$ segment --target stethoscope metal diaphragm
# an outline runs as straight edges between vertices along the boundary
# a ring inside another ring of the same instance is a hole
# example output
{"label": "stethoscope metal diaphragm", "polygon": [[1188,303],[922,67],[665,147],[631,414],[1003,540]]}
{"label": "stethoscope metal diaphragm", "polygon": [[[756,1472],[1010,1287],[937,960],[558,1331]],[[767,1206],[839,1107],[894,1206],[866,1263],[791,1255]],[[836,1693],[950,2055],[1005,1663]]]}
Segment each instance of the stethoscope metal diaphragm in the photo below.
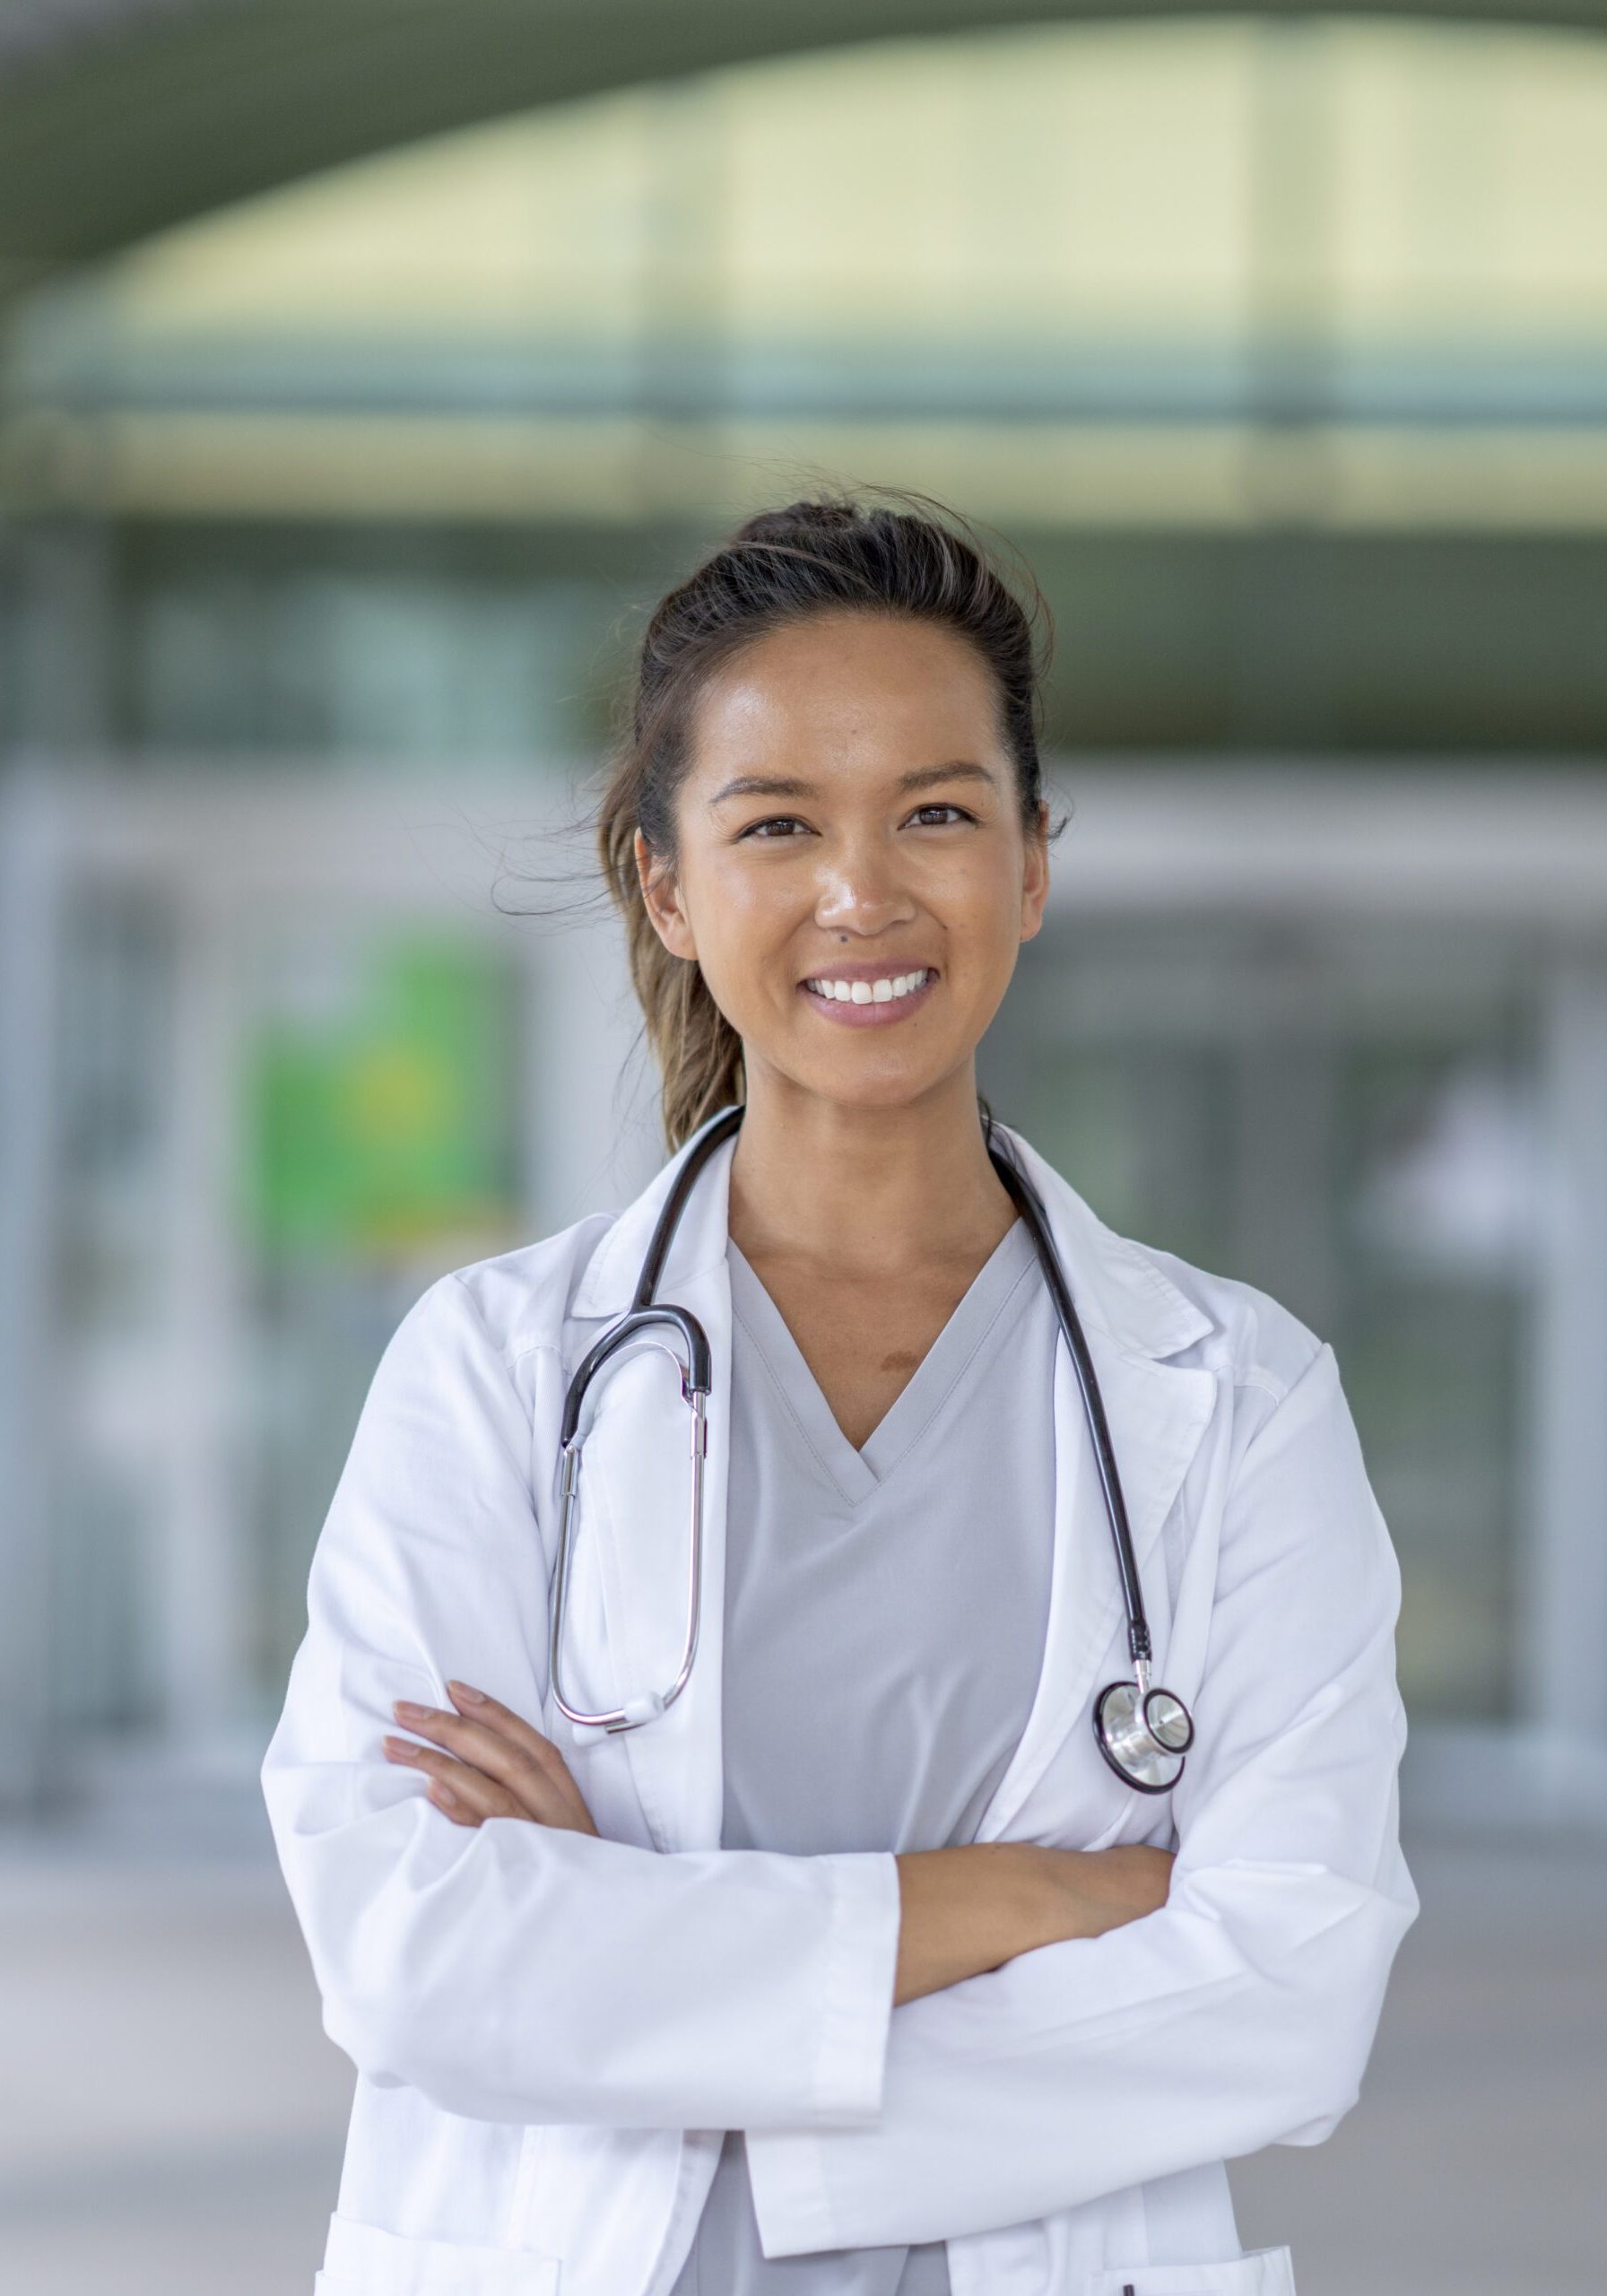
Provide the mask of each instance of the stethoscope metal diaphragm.
{"label": "stethoscope metal diaphragm", "polygon": [[1194,1742],[1194,1721],[1182,1700],[1168,1689],[1148,1686],[1148,1663],[1142,1659],[1135,1662],[1136,1680],[1111,1682],[1097,1697],[1093,1709],[1093,1730],[1102,1755],[1125,1782],[1142,1791],[1159,1794],[1171,1790],[1183,1772],[1185,1755]]}

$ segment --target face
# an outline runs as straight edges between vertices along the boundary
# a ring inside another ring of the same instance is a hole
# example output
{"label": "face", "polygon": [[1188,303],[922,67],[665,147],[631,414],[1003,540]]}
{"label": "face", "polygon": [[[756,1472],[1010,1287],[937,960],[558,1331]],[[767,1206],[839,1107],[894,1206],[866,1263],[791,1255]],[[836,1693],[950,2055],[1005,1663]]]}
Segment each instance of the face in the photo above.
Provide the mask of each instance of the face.
{"label": "face", "polygon": [[1038,931],[1047,888],[1047,806],[1031,838],[1024,833],[1012,763],[996,728],[996,689],[980,657],[951,631],[908,618],[830,613],[765,635],[724,667],[702,691],[691,726],[692,764],[676,801],[680,853],[673,874],[637,835],[636,857],[650,917],[672,953],[697,960],[716,1003],[743,1039],[749,1096],[766,1074],[840,1102],[888,1105],[913,1100],[969,1065],[1010,981],[1021,944]]}

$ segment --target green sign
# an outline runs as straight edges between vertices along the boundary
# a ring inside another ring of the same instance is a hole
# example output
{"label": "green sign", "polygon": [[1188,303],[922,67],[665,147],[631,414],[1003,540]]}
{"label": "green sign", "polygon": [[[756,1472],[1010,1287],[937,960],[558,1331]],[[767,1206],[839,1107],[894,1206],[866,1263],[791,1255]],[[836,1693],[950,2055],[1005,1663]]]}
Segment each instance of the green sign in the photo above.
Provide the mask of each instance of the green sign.
{"label": "green sign", "polygon": [[412,935],[378,938],[355,952],[335,998],[269,1013],[255,1029],[247,1053],[249,1217],[259,1244],[271,1250],[359,1254],[415,1246],[452,1230],[510,1232],[517,1215],[515,1107],[519,1068],[515,976],[506,960],[478,946]]}

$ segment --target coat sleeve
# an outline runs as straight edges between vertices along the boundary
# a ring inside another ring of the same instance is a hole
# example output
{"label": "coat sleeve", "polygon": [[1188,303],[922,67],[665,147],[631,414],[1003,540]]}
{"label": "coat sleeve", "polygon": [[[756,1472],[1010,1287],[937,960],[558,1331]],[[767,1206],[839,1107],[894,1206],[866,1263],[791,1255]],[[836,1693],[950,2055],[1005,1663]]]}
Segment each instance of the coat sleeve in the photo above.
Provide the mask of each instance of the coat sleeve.
{"label": "coat sleeve", "polygon": [[1098,1938],[1055,1943],[893,2010],[881,2118],[864,2129],[752,2132],[745,2150],[764,2254],[955,2237],[1038,2218],[1123,2187],[1280,2143],[1314,2144],[1330,2133],[1358,2096],[1394,1952],[1419,1908],[1398,1845],[1396,1775],[1406,1729],[1393,1662],[1400,1577],[1329,1346],[1324,1345],[1244,1448],[1226,1500],[1194,1748],[1172,1802],[1178,1845],[1166,1907]]}
{"label": "coat sleeve", "polygon": [[671,1853],[506,1817],[460,1828],[430,1803],[421,1775],[387,1761],[381,1746],[398,1696],[445,1706],[447,1676],[467,1677],[537,1721],[546,1672],[546,1577],[529,1473],[533,1417],[467,1284],[455,1274],[435,1283],[403,1319],[377,1368],[311,1565],[308,1626],[261,1775],[275,1844],[321,1993],[325,2030],[370,2080],[413,2086],[451,2112],[490,2119],[645,2126],[831,2126],[873,2117],[878,2108],[894,1981],[899,1907],[892,1855],[857,1852],[816,1857],[716,1849]]}

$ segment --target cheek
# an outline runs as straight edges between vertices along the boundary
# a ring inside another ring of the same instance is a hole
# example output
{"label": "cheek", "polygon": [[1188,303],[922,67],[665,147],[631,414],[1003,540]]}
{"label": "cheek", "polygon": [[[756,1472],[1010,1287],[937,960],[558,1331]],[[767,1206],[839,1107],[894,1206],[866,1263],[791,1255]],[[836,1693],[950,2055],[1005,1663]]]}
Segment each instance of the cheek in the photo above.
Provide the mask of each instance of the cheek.
{"label": "cheek", "polygon": [[763,884],[761,873],[735,866],[711,872],[707,882],[701,941],[708,940],[728,971],[734,968],[746,979],[751,979],[777,945],[784,941],[795,924],[797,899],[784,894],[778,883]]}
{"label": "cheek", "polygon": [[787,922],[799,897],[795,886],[789,891],[782,888],[777,873],[772,873],[769,883],[763,870],[734,864],[709,873],[708,896],[716,929],[732,939],[763,939],[773,926]]}
{"label": "cheek", "polygon": [[776,972],[779,957],[795,929],[797,902],[782,898],[778,886],[763,884],[762,873],[734,865],[706,866],[692,893],[692,917],[700,961],[709,986],[726,1018],[740,1029],[744,1015],[759,1013],[767,1002],[764,985]]}
{"label": "cheek", "polygon": [[941,871],[934,869],[925,892],[929,907],[959,951],[974,963],[990,970],[1002,958],[1006,961],[1019,942],[1021,900],[1020,876],[1001,865],[997,855],[974,850],[969,854],[953,856]]}

